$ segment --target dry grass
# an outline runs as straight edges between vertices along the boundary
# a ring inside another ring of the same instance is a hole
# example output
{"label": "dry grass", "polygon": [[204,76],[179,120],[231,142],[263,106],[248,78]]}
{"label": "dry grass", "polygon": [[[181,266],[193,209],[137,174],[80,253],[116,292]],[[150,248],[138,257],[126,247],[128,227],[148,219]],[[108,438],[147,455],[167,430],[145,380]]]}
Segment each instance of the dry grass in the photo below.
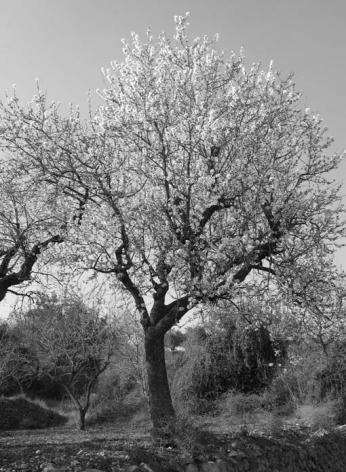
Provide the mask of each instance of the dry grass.
{"label": "dry grass", "polygon": [[335,425],[335,402],[330,401],[328,402],[320,403],[315,405],[309,404],[304,404],[298,407],[297,408],[294,415],[291,420],[302,426],[308,426],[314,429],[324,429],[328,430],[333,428]]}
{"label": "dry grass", "polygon": [[321,430],[331,431],[336,425],[336,418],[337,410],[335,401],[322,402],[317,404],[307,403],[300,405],[293,409],[290,404],[285,415],[285,408],[277,409],[266,393],[259,395],[249,395],[229,393],[221,398],[218,404],[217,415],[205,415],[196,417],[198,422],[202,425],[207,426],[209,430],[215,433],[220,434],[225,432],[229,433],[242,432],[262,432],[272,435],[276,435],[286,429],[293,428],[307,428],[312,431]]}

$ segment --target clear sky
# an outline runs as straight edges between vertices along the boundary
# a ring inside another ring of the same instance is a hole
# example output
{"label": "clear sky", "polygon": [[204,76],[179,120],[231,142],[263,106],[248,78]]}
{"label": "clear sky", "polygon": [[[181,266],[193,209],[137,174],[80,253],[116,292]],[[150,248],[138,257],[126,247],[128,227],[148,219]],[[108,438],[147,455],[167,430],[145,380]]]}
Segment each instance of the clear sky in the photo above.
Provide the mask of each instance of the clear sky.
{"label": "clear sky", "polygon": [[[88,90],[103,87],[101,66],[107,66],[112,59],[121,60],[121,38],[128,37],[132,30],[142,35],[150,25],[154,34],[164,30],[170,34],[174,28],[173,17],[190,11],[191,37],[220,33],[220,48],[237,52],[243,46],[248,62],[261,61],[265,67],[270,60],[274,60],[274,67],[284,74],[294,72],[297,89],[304,91],[304,104],[321,115],[335,140],[333,151],[340,152],[346,148],[346,53],[346,0],[127,0],[0,0],[0,95],[15,83],[19,97],[28,102],[35,90],[35,78],[39,78],[41,87],[48,91],[49,97],[65,104],[69,102],[85,104]],[[338,178],[342,181],[346,181],[346,160],[341,166]],[[346,268],[346,249],[339,252],[340,263]],[[346,182],[342,193],[346,194]]]}

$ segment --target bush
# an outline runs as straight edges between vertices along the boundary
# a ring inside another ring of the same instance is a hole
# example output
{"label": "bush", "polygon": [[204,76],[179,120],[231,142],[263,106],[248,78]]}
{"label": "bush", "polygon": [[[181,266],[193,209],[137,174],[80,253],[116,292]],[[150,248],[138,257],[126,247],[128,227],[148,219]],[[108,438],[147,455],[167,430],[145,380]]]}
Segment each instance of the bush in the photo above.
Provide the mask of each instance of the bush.
{"label": "bush", "polygon": [[262,326],[257,327],[247,327],[235,330],[233,337],[233,362],[234,378],[232,387],[236,390],[245,393],[257,392],[262,390],[270,384],[274,375],[275,371],[276,358],[273,345],[268,330]]}
{"label": "bush", "polygon": [[292,413],[296,407],[297,403],[297,388],[296,379],[294,376],[286,375],[286,373],[280,373],[273,381],[270,387],[267,389],[266,394],[267,401],[272,411],[279,415],[288,415]]}
{"label": "bush", "polygon": [[180,364],[176,370],[170,365],[169,372],[173,378],[171,381],[171,389],[173,402],[176,410],[179,414],[184,415],[191,413],[200,414],[207,412],[212,408],[213,402],[212,396],[208,395],[206,391],[206,385],[211,384],[211,389],[214,384],[213,380],[210,382],[212,372],[212,368],[209,364],[210,359],[208,353],[204,352],[204,347],[194,343],[185,345],[185,352],[180,360]]}
{"label": "bush", "polygon": [[113,359],[112,367],[103,373],[98,382],[95,393],[92,395],[90,409],[87,420],[88,424],[100,424],[108,422],[123,420],[131,418],[143,405],[145,402],[140,392],[140,389],[132,372],[127,367],[126,363],[122,363],[120,359]]}
{"label": "bush", "polygon": [[344,395],[345,396],[341,396],[334,402],[333,415],[334,413],[335,423],[338,425],[342,425],[346,424],[346,396]]}
{"label": "bush", "polygon": [[324,355],[316,344],[312,343],[302,343],[291,345],[287,361],[282,368],[276,370],[275,376],[268,388],[268,393],[272,396],[274,405],[279,409],[287,405],[292,407],[304,404],[315,404],[319,403],[324,399],[321,394],[321,374],[326,364],[326,360]]}
{"label": "bush", "polygon": [[230,392],[223,397],[223,401],[221,402],[222,408],[226,407],[229,413],[233,414],[237,416],[242,416],[248,414],[252,414],[260,411],[261,410],[270,410],[271,408],[264,395],[235,393]]}
{"label": "bush", "polygon": [[217,402],[216,413],[216,417],[210,420],[215,432],[223,432],[229,430],[233,432],[237,430],[243,433],[250,430],[254,426],[259,426],[268,428],[276,415],[272,410],[272,406],[269,399],[264,391],[260,394],[246,394],[230,391],[220,397]]}
{"label": "bush", "polygon": [[0,418],[0,430],[31,429],[44,428],[56,426],[64,424],[67,422],[67,418],[51,410],[47,409],[20,396],[15,398],[0,398],[0,409],[1,413]]}
{"label": "bush", "polygon": [[62,401],[66,395],[66,391],[60,381],[54,380],[48,375],[44,374],[36,377],[33,381],[31,385],[26,390],[25,388],[25,393],[31,398],[38,398],[46,400],[53,400]]}
{"label": "bush", "polygon": [[181,363],[181,367],[176,370],[172,383],[173,398],[178,409],[183,405],[185,410],[197,413],[204,413],[213,408],[215,401],[224,393],[230,390],[246,393],[258,393],[264,390],[271,382],[275,372],[276,358],[274,348],[267,329],[263,327],[240,327],[236,328],[234,324],[230,323],[210,333],[206,332],[201,333],[201,328],[189,330],[186,343],[184,344],[185,350]]}
{"label": "bush", "polygon": [[335,402],[328,401],[330,402],[324,402],[314,405],[308,404],[304,404],[298,407],[295,414],[296,419],[298,423],[303,424],[312,428],[316,430],[322,429],[327,430],[331,428],[336,425],[335,410]]}
{"label": "bush", "polygon": [[325,366],[318,375],[316,380],[320,381],[321,395],[322,399],[329,397],[336,398],[342,398],[346,397],[346,341],[340,341],[333,344]]}
{"label": "bush", "polygon": [[93,398],[87,418],[87,424],[91,425],[108,423],[111,422],[128,422],[132,421],[136,418],[140,420],[143,417],[148,418],[148,411],[146,402],[141,393],[139,387],[136,387],[120,401],[111,398],[105,399],[96,395]]}

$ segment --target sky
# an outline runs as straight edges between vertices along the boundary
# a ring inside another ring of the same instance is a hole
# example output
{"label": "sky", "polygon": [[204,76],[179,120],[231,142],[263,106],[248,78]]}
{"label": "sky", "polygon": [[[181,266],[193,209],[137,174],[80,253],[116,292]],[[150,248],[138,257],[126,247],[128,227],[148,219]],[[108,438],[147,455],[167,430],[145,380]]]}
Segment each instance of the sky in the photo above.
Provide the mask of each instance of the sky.
{"label": "sky", "polygon": [[[143,36],[149,25],[154,35],[164,30],[168,33],[174,33],[174,15],[182,15],[190,11],[190,37],[220,34],[219,47],[224,50],[238,52],[242,47],[249,63],[262,62],[264,69],[272,59],[275,67],[283,76],[294,72],[297,89],[303,92],[303,107],[309,107],[320,114],[334,139],[332,152],[342,152],[346,147],[346,79],[346,0],[129,0],[0,0],[0,98],[16,84],[17,96],[26,103],[35,92],[35,78],[39,79],[41,87],[48,92],[48,97],[61,103],[63,110],[69,102],[80,104],[82,112],[86,107],[88,90],[94,91],[104,86],[100,67],[107,67],[110,61],[122,59],[122,38],[129,38],[132,30]],[[346,160],[341,164],[337,177],[341,183],[345,182],[342,191],[346,196]],[[338,261],[346,270],[346,248],[338,251]]]}

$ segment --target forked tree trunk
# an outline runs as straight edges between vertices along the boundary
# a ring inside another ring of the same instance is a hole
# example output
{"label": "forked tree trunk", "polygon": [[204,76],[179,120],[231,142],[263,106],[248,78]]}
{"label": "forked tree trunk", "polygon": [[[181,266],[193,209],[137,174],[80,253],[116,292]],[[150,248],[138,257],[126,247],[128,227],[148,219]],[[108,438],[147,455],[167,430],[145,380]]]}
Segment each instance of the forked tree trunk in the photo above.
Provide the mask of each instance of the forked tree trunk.
{"label": "forked tree trunk", "polygon": [[87,411],[89,406],[88,403],[90,402],[87,402],[87,404],[84,408],[72,392],[69,386],[65,384],[64,385],[65,391],[66,391],[70,399],[73,403],[75,407],[78,411],[79,413],[78,426],[80,430],[85,430],[85,419]]}
{"label": "forked tree trunk", "polygon": [[148,327],[145,332],[145,347],[146,365],[148,385],[150,410],[151,418],[153,423],[154,429],[159,429],[171,422],[174,418],[175,414],[170,393],[165,360],[164,339],[164,333],[158,331],[153,327]]}

